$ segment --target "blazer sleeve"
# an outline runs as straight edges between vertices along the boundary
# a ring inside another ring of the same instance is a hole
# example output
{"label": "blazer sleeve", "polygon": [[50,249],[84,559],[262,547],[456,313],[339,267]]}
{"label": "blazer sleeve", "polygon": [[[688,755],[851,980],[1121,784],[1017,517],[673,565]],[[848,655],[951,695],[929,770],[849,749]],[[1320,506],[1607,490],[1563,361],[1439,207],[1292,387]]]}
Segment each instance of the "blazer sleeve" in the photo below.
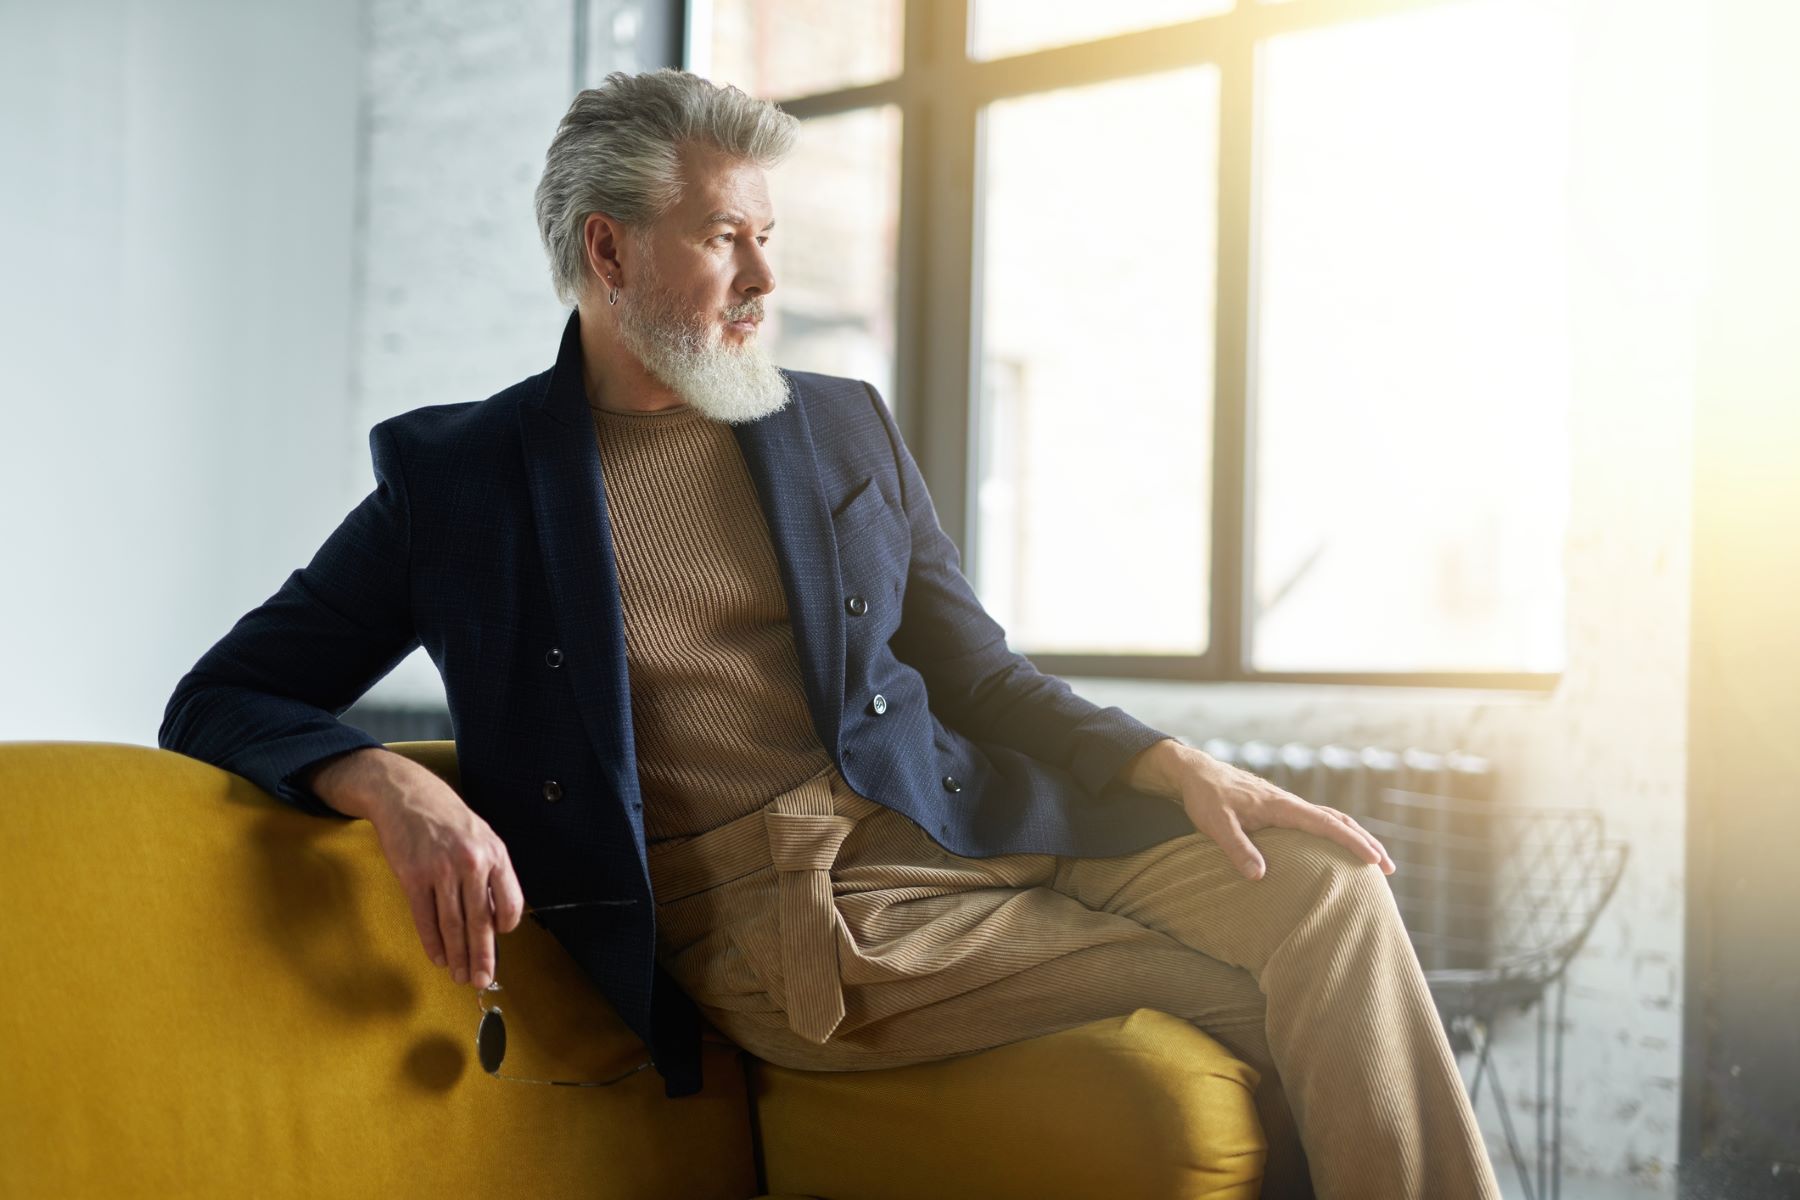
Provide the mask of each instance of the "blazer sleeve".
{"label": "blazer sleeve", "polygon": [[325,540],[306,567],[293,571],[275,594],[239,619],[176,685],[159,728],[158,745],[207,762],[247,778],[283,802],[314,815],[344,817],[297,780],[309,767],[338,754],[383,743],[336,718],[417,646],[409,594],[410,511],[401,458],[386,422],[372,427],[369,438],[376,485]]}
{"label": "blazer sleeve", "polygon": [[903,512],[911,530],[911,560],[904,592],[900,627],[890,644],[898,659],[922,673],[932,709],[949,725],[976,742],[998,743],[1072,772],[1091,796],[1100,797],[1117,772],[1138,752],[1171,735],[1137,720],[1116,706],[1101,707],[1076,695],[1065,680],[1039,672],[1027,657],[1007,648],[1004,629],[986,612],[960,568],[960,553],[940,524],[922,476],[880,394],[865,381],[869,399],[883,425],[898,465]]}

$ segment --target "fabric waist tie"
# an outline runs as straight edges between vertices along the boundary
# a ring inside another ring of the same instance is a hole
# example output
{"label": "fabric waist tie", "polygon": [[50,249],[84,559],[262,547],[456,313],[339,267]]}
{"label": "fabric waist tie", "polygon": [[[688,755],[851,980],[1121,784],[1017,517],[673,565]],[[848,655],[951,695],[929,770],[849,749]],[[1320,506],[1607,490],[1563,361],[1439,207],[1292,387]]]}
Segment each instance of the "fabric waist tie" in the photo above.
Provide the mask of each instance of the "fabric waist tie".
{"label": "fabric waist tie", "polygon": [[830,872],[842,844],[860,818],[883,807],[849,790],[834,766],[766,802],[764,807],[703,834],[651,843],[647,849],[656,903],[664,904],[701,892],[772,865],[777,873],[779,931],[788,1023],[795,1033],[819,1045],[827,1041],[845,1015],[838,959],[838,915],[835,908]]}

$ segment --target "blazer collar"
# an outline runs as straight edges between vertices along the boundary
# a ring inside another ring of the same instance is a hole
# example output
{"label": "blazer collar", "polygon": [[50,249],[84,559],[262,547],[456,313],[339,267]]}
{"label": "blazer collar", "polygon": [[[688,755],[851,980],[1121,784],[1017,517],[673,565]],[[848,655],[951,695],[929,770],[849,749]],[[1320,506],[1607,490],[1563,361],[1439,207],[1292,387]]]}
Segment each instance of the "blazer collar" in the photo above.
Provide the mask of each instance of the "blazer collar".
{"label": "blazer collar", "polygon": [[[601,762],[614,771],[617,795],[635,800],[638,784],[629,702],[629,676],[615,557],[602,477],[603,464],[586,395],[577,308],[567,319],[557,359],[541,390],[521,400],[519,420],[533,518],[554,612],[556,632],[586,729]],[[756,421],[732,426],[763,509],[779,567],[811,715],[818,734],[834,760],[838,759],[845,658],[845,632],[838,594],[840,576],[836,545],[805,409],[805,393],[797,377],[783,369],[792,394],[784,409]],[[641,815],[629,804],[627,808],[642,840]]]}

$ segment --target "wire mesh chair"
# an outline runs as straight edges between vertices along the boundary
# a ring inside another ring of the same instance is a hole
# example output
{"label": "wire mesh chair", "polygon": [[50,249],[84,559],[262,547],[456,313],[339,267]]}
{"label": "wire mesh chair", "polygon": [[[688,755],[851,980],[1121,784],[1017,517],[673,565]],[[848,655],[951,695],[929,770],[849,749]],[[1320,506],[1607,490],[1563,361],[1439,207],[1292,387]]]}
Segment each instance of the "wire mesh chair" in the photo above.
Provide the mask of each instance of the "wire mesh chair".
{"label": "wire mesh chair", "polygon": [[[1384,787],[1380,809],[1359,819],[1385,845],[1398,868],[1389,879],[1454,1052],[1476,1054],[1475,1070],[1468,1084],[1472,1104],[1478,1103],[1484,1077],[1491,1075],[1503,1131],[1527,1200],[1560,1198],[1562,1046],[1567,969],[1616,889],[1629,853],[1625,841],[1605,839],[1602,815],[1587,808],[1507,807],[1486,801]],[[1537,1096],[1533,1172],[1528,1173],[1499,1073],[1490,1053],[1493,1022],[1506,1010],[1526,1011],[1537,1006]],[[1555,1044],[1551,1104],[1544,1105],[1546,1041]],[[1546,993],[1554,986],[1554,1039],[1548,1039]],[[1546,1106],[1552,1128],[1546,1162]]]}

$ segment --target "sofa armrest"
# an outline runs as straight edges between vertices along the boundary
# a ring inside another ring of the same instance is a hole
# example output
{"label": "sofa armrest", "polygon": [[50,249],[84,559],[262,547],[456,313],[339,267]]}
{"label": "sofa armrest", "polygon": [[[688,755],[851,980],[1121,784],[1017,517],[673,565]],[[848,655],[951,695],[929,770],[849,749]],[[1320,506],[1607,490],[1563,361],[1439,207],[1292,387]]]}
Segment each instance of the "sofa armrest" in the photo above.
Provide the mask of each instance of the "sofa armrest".
{"label": "sofa armrest", "polygon": [[453,788],[460,790],[461,784],[455,741],[450,740],[389,741],[383,745],[385,749],[402,755],[429,768]]}
{"label": "sofa armrest", "polygon": [[[323,822],[279,803],[245,779],[172,751],[96,742],[0,743],[0,877],[7,880],[7,915],[0,923],[0,1040],[7,1066],[0,1094],[0,1195],[241,1197],[521,1195],[743,1198],[756,1190],[747,1101],[738,1054],[709,1045],[702,1093],[670,1101],[653,1072],[637,1072],[611,1088],[569,1089],[490,1079],[475,1060],[478,997],[424,957],[406,902],[367,821]],[[549,933],[526,921],[504,937],[510,1072],[602,1079],[641,1059],[643,1046]],[[411,748],[444,767],[442,751]]]}

